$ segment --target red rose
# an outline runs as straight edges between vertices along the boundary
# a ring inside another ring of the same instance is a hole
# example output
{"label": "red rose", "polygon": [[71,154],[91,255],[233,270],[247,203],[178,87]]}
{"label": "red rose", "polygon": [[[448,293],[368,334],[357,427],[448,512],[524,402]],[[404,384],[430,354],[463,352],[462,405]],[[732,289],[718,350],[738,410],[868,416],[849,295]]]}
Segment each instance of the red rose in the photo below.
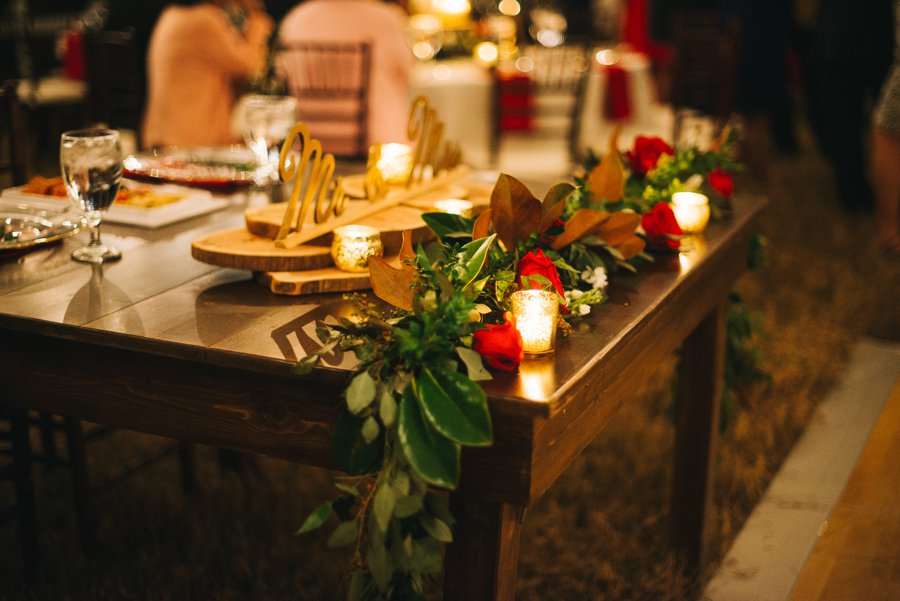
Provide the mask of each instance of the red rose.
{"label": "red rose", "polygon": [[[549,258],[545,256],[541,248],[528,253],[521,258],[518,266],[520,287],[525,288],[541,288],[542,286],[537,282],[531,281],[530,286],[526,286],[523,282],[523,277],[538,276],[542,276],[548,279],[562,299],[564,299],[564,289],[557,268]],[[563,309],[565,312],[565,302],[562,301]]]}
{"label": "red rose", "polygon": [[654,206],[652,210],[642,216],[642,225],[650,245],[659,248],[677,250],[680,245],[679,239],[672,239],[671,236],[682,236],[683,232],[677,222],[673,211],[667,203],[661,202]]}
{"label": "red rose", "polygon": [[707,173],[707,179],[710,186],[715,192],[724,197],[731,197],[734,190],[733,176],[718,167]]}
{"label": "red rose", "polygon": [[485,329],[475,331],[473,335],[473,349],[480,354],[489,367],[506,371],[514,371],[523,359],[523,344],[521,335],[515,327],[515,323],[511,313],[507,311],[504,315],[505,323],[496,325],[487,325]]}
{"label": "red rose", "polygon": [[674,155],[674,150],[662,139],[658,137],[652,137],[638,136],[635,140],[634,149],[627,153],[628,158],[633,172],[643,175],[656,166],[659,158],[662,154]]}

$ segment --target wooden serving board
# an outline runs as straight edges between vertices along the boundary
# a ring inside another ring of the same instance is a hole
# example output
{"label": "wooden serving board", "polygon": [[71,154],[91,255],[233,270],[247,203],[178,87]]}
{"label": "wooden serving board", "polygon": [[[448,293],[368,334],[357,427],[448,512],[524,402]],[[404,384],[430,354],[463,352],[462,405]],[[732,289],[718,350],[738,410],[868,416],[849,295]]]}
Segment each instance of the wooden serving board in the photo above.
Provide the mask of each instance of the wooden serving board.
{"label": "wooden serving board", "polygon": [[[346,292],[371,288],[369,272],[353,273],[344,272],[334,267],[302,271],[258,272],[254,276],[258,282],[267,287],[275,294],[293,296],[311,294]],[[395,255],[388,261],[397,268],[400,264],[399,257]]]}

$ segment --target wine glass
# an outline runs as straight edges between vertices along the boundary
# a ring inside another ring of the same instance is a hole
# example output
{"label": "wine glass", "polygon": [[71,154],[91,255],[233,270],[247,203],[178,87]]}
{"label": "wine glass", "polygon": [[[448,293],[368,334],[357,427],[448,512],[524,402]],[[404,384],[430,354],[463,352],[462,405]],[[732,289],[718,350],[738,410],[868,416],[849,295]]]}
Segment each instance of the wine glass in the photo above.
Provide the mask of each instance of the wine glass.
{"label": "wine glass", "polygon": [[297,101],[293,96],[278,96],[256,95],[248,97],[244,106],[244,135],[246,144],[250,147],[256,158],[258,166],[254,179],[257,186],[265,186],[278,181],[277,165],[280,146],[287,137],[296,122]]}
{"label": "wine glass", "polygon": [[82,212],[90,229],[90,244],[74,251],[71,256],[76,261],[96,264],[119,259],[122,253],[117,249],[104,245],[100,238],[100,225],[103,215],[115,199],[120,186],[122,175],[122,155],[118,131],[105,129],[83,129],[62,133],[60,148],[60,162],[64,181],[69,197]]}

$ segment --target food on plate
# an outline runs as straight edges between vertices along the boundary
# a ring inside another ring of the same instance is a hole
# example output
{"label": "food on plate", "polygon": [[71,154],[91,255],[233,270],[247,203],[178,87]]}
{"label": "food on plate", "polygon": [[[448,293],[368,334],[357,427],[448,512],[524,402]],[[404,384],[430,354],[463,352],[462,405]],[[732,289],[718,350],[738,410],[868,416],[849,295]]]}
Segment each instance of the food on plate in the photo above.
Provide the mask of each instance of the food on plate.
{"label": "food on plate", "polygon": [[[151,208],[165,205],[182,199],[185,194],[168,192],[161,192],[149,186],[126,182],[120,187],[115,200],[115,204],[143,208]],[[67,197],[67,192],[62,177],[47,178],[40,176],[35,176],[23,186],[22,192],[62,198]]]}

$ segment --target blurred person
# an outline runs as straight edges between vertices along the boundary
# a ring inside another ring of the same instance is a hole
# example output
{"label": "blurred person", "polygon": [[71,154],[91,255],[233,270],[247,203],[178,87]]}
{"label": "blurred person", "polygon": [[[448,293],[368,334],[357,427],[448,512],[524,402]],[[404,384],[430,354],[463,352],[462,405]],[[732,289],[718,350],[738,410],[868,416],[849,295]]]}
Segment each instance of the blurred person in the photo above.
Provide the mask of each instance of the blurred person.
{"label": "blurred person", "polygon": [[152,34],[148,50],[148,100],[141,138],[145,146],[216,146],[238,142],[231,128],[231,116],[239,86],[264,70],[267,53],[267,44],[273,25],[260,0],[210,0],[197,2],[172,2],[162,13]]}
{"label": "blurred person", "polygon": [[873,132],[872,169],[876,208],[876,241],[880,250],[886,255],[900,259],[900,176],[900,0],[894,0],[895,43],[893,63],[888,77],[882,89],[875,112]]}
{"label": "blurred person", "polygon": [[307,0],[290,11],[280,25],[278,37],[281,44],[296,42],[359,42],[368,41],[371,45],[371,64],[367,126],[369,143],[406,142],[410,102],[409,93],[409,79],[413,58],[405,40],[406,14],[400,6],[375,0]]}

